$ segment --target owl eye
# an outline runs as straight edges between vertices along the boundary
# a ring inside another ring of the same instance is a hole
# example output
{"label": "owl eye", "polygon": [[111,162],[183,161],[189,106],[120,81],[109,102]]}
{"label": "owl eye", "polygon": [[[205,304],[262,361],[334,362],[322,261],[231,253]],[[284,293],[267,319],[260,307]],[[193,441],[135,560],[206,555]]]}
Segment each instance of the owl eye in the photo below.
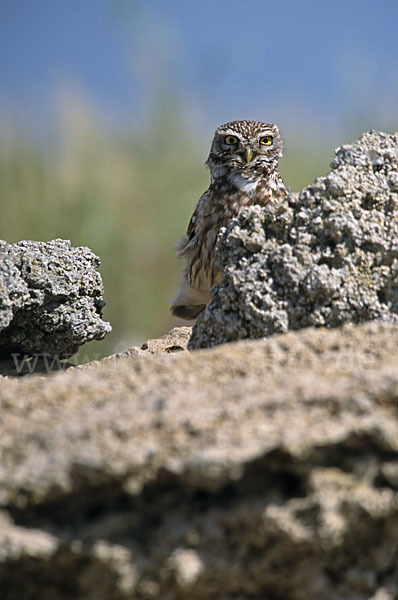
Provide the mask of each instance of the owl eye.
{"label": "owl eye", "polygon": [[225,144],[230,145],[232,145],[238,143],[238,139],[236,136],[230,135],[226,135],[224,138],[224,140]]}
{"label": "owl eye", "polygon": [[263,145],[269,146],[272,145],[273,141],[273,140],[272,136],[265,136],[261,138],[260,139],[260,144]]}

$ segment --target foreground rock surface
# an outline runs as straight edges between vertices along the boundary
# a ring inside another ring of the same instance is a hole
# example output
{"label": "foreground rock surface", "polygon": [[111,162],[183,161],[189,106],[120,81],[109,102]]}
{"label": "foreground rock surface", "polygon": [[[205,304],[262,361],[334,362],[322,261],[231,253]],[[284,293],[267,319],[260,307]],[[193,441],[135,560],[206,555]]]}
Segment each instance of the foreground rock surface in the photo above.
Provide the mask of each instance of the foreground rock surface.
{"label": "foreground rock surface", "polygon": [[97,270],[101,260],[86,247],[73,248],[69,241],[58,239],[48,242],[23,241],[16,244],[9,244],[0,240],[0,356],[7,359],[12,354],[24,356],[38,355],[57,356],[62,359],[72,356],[82,344],[88,341],[102,339],[111,329],[110,325],[102,320],[101,316],[103,287],[101,277]]}
{"label": "foreground rock surface", "polygon": [[2,600],[27,599],[56,600],[215,599],[300,600],[395,600],[397,593],[398,487],[398,327],[376,322],[328,330],[310,329],[256,341],[248,341],[194,353],[173,352],[147,358],[125,355],[55,375],[2,380],[0,390],[0,530],[0,587]]}
{"label": "foreground rock surface", "polygon": [[175,327],[166,334],[158,338],[148,340],[140,346],[134,346],[123,352],[108,356],[100,360],[94,360],[88,363],[80,364],[76,361],[72,362],[58,360],[46,355],[35,357],[32,359],[21,358],[18,356],[14,356],[7,360],[0,360],[0,377],[17,377],[36,374],[47,374],[72,369],[85,370],[94,369],[109,362],[114,362],[128,357],[135,358],[141,358],[158,355],[175,353],[183,351],[187,353],[187,347],[191,332],[191,327]]}
{"label": "foreground rock surface", "polygon": [[398,133],[391,135],[373,131],[365,134],[355,143],[336,149],[331,172],[303,190],[299,196],[291,195],[285,199],[272,202],[265,208],[255,207],[242,210],[240,216],[232,221],[218,243],[218,259],[222,272],[222,282],[215,287],[212,301],[196,321],[189,344],[190,349],[201,348],[244,338],[257,338],[310,326],[335,327],[347,322],[358,323],[375,319],[398,322]]}

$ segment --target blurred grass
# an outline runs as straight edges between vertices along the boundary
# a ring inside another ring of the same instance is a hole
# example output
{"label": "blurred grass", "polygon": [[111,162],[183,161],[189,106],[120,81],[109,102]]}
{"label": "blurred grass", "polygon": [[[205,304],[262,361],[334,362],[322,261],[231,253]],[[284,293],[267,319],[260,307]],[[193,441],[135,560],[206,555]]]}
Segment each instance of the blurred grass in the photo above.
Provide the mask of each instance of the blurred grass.
{"label": "blurred grass", "polygon": [[[198,133],[182,123],[177,113],[167,109],[140,129],[128,129],[122,133],[104,127],[92,110],[74,107],[64,110],[58,143],[54,149],[17,133],[0,144],[0,238],[12,243],[23,239],[50,240],[58,237],[72,240],[73,245],[89,246],[101,258],[106,304],[103,317],[111,322],[114,331],[104,341],[87,344],[80,354],[81,361],[122,350],[147,338],[164,334],[171,326],[184,322],[172,319],[169,313],[169,302],[177,288],[181,264],[175,256],[174,244],[185,231],[190,216],[198,198],[208,185],[209,175],[204,167],[212,132]],[[309,139],[304,145],[288,140],[285,156],[281,163],[281,171],[285,181],[295,192],[327,171],[331,156],[331,148],[313,149]]]}

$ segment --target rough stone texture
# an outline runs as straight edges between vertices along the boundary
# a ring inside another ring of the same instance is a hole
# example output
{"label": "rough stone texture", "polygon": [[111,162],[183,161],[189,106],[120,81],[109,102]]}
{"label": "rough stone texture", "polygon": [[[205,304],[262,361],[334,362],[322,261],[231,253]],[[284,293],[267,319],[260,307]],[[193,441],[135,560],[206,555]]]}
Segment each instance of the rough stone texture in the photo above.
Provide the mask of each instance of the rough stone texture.
{"label": "rough stone texture", "polygon": [[254,341],[244,341],[203,351],[168,353],[146,358],[128,354],[95,363],[90,369],[75,369],[53,375],[3,379],[0,388],[0,582],[1,600],[141,600],[158,598],[168,600],[388,600],[397,598],[398,524],[398,327],[387,323],[375,322],[333,329],[312,328]]}
{"label": "rough stone texture", "polygon": [[12,245],[0,240],[0,354],[3,358],[15,353],[23,355],[42,354],[66,358],[74,354],[82,344],[88,341],[102,339],[111,329],[110,325],[101,319],[103,285],[100,274],[96,270],[100,263],[99,258],[86,247],[73,248],[69,241],[59,239],[48,242],[24,241]]}
{"label": "rough stone texture", "polygon": [[114,362],[127,357],[143,358],[143,357],[181,352],[187,352],[187,345],[192,331],[192,327],[175,327],[166,334],[158,338],[148,340],[140,346],[133,346],[126,351],[108,356],[100,360],[94,360],[90,362],[82,364],[74,362],[61,361],[50,356],[36,356],[32,359],[24,357],[12,357],[6,360],[0,360],[0,377],[12,377],[39,374],[47,374],[76,368],[80,370],[85,369],[93,369],[108,362]]}
{"label": "rough stone texture", "polygon": [[101,361],[102,365],[104,360],[113,360],[114,358],[133,357],[143,357],[157,355],[166,353],[167,354],[175,353],[183,351],[187,351],[187,346],[193,328],[186,326],[182,327],[176,327],[172,329],[166,334],[158,338],[148,340],[141,345],[140,347],[136,346],[131,347],[125,352],[107,357]]}
{"label": "rough stone texture", "polygon": [[188,348],[200,348],[244,338],[257,338],[310,326],[336,327],[346,322],[358,323],[375,319],[398,322],[398,133],[391,135],[372,131],[362,135],[358,142],[337,148],[330,173],[302,191],[299,196],[291,195],[285,199],[272,202],[265,208],[255,207],[244,209],[220,236],[217,258],[222,272],[222,282],[215,287],[212,301],[198,318]]}

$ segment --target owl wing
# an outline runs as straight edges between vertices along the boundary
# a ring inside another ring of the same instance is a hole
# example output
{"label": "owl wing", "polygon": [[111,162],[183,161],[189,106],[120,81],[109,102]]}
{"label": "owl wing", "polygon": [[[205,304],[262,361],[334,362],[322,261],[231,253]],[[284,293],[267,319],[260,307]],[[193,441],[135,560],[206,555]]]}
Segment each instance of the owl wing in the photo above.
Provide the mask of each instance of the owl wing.
{"label": "owl wing", "polygon": [[195,209],[194,213],[193,213],[189,222],[186,234],[186,239],[187,237],[188,241],[192,241],[195,236],[197,232],[198,222],[198,205]]}
{"label": "owl wing", "polygon": [[189,222],[186,234],[178,243],[178,253],[180,257],[185,255],[197,245],[198,236],[204,228],[206,219],[209,215],[209,190],[206,190],[200,198],[193,213]]}
{"label": "owl wing", "polygon": [[188,226],[186,235],[189,240],[192,240],[196,235],[204,226],[205,222],[208,218],[211,212],[212,212],[211,207],[209,190],[206,190],[199,199],[193,214],[192,215]]}

